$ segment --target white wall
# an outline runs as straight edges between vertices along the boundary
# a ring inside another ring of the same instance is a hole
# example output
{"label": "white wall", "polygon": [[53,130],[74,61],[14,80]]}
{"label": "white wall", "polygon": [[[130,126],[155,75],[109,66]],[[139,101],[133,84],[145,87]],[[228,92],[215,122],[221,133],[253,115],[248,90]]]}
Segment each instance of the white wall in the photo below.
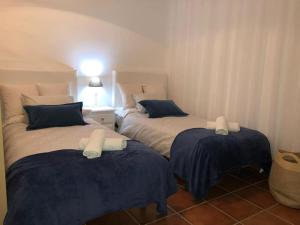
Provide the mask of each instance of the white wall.
{"label": "white wall", "polygon": [[238,121],[244,126],[260,130],[268,136],[275,152],[278,148],[300,152],[300,146],[298,126],[300,119],[300,102],[299,43],[300,17],[299,13],[300,5],[300,0],[173,0],[172,5],[172,27],[170,37],[169,68],[170,72],[169,87],[170,95],[181,106],[190,113],[198,115],[204,118],[214,119],[220,115],[225,115],[231,120]]}
{"label": "white wall", "polygon": [[156,0],[152,1],[142,0],[63,0],[54,0],[42,1],[24,0],[6,1],[0,0],[0,52],[0,63],[5,66],[7,61],[21,61],[43,65],[57,66],[64,64],[76,69],[84,58],[95,57],[103,61],[106,73],[117,67],[124,68],[164,70],[165,62],[165,54],[167,13],[167,6],[166,1]]}
{"label": "white wall", "polygon": [[[49,0],[45,1],[27,0],[0,0],[0,68],[5,69],[9,68],[16,69],[33,68],[52,70],[68,70],[69,68],[78,69],[82,60],[96,58],[103,62],[104,68],[103,75],[109,75],[113,69],[126,70],[144,70],[165,71],[166,59],[168,5],[166,0],[63,0]],[[81,84],[86,83],[83,78]],[[111,88],[106,85],[107,91]],[[109,79],[106,83],[110,83]]]}

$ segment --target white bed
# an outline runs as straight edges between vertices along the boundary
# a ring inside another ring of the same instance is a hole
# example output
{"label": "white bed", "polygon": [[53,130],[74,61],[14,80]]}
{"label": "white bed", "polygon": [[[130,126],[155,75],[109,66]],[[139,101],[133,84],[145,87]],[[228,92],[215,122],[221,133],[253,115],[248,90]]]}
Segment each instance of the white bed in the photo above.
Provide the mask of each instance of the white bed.
{"label": "white bed", "polygon": [[147,114],[141,113],[135,108],[123,109],[121,94],[118,88],[119,83],[131,84],[156,85],[164,85],[167,89],[167,76],[162,73],[148,73],[126,72],[115,71],[112,76],[115,76],[114,82],[115,92],[115,101],[118,108],[116,111],[118,124],[120,133],[132,139],[138,140],[146,145],[151,147],[163,155],[168,156],[173,142],[178,133],[191,128],[202,128],[206,127],[206,120],[195,116],[190,115],[186,117],[168,117],[153,119],[149,119]]}
{"label": "white bed", "polygon": [[5,158],[5,165],[7,169],[10,166],[15,162],[20,159],[24,157],[36,154],[54,151],[64,149],[79,149],[79,141],[81,138],[88,137],[92,132],[94,130],[98,128],[105,129],[106,131],[106,137],[122,137],[122,136],[111,130],[103,126],[91,119],[85,119],[85,121],[89,123],[89,125],[83,126],[57,127],[50,128],[30,131],[26,131],[27,124],[23,123],[17,123],[9,125],[3,128],[3,134]]}
{"label": "white bed", "polygon": [[[108,129],[96,122],[90,119],[88,121],[89,125],[83,126],[60,127],[56,127],[30,131],[31,132],[26,131],[27,124],[22,122],[4,124],[3,129],[4,154],[5,156],[5,167],[7,168],[12,165],[16,161],[27,156],[39,153],[49,152],[61,149],[78,149],[79,145],[79,140],[84,137],[88,137],[93,130],[97,128],[102,128],[107,130],[107,136],[110,137],[120,136],[120,135],[111,130]],[[1,71],[1,75],[0,84],[10,84],[17,85],[42,83],[48,85],[52,83],[69,83],[69,94],[73,96],[76,101],[76,71],[55,71],[51,72],[47,71]]]}
{"label": "white bed", "polygon": [[[187,182],[189,191],[193,194],[193,196],[200,199],[205,198],[210,188],[217,184],[225,174],[232,169],[241,168],[245,166],[256,166],[267,171],[270,169],[271,162],[270,145],[266,136],[257,131],[245,128],[232,129],[240,132],[230,132],[228,137],[221,135],[216,135],[212,130],[214,125],[210,126],[211,130],[205,129],[191,129],[194,128],[207,128],[207,120],[192,115],[184,116],[186,114],[174,110],[174,114],[168,100],[165,108],[159,108],[162,102],[156,100],[166,100],[168,97],[159,95],[160,99],[155,98],[155,90],[159,93],[161,93],[159,86],[165,80],[163,75],[159,76],[149,75],[148,80],[141,80],[145,76],[140,76],[134,73],[116,73],[116,81],[122,95],[123,108],[126,110],[117,110],[120,124],[119,132],[129,138],[137,140],[154,149],[164,156],[170,156],[169,164],[174,174]],[[179,117],[148,118],[148,115],[144,113],[143,105],[147,108],[151,117],[157,117],[166,115],[178,115]],[[131,104],[123,104],[129,102],[129,96],[132,96],[133,107],[127,107]],[[148,85],[147,81],[151,79],[151,85]],[[150,90],[149,86],[152,86],[152,93]],[[132,80],[134,85],[129,85]],[[151,104],[147,105],[150,102],[145,100],[150,100]],[[170,114],[166,111],[170,110]]]}
{"label": "white bed", "polygon": [[[105,136],[125,139],[129,139],[107,128],[104,127],[92,120],[82,119],[82,103],[73,103],[72,94],[76,102],[76,96],[69,91],[69,86],[76,87],[76,71],[55,72],[33,71],[29,72],[15,71],[10,72],[6,71],[2,74],[0,69],[1,97],[4,110],[4,124],[3,131],[4,151],[2,145],[0,149],[0,191],[1,203],[0,219],[2,223],[7,208],[6,197],[6,185],[8,190],[8,209],[5,219],[5,224],[17,225],[48,224],[73,224],[79,225],[112,211],[123,210],[134,207],[142,207],[151,203],[156,203],[158,212],[163,214],[167,212],[166,199],[177,190],[176,181],[167,161],[148,147],[136,141],[128,141],[125,151],[111,151],[107,152],[96,159],[85,159],[79,149],[80,139],[88,136],[97,128],[106,129]],[[31,113],[25,114],[32,109],[40,109],[45,107],[49,111],[34,111],[40,116],[35,121],[44,125],[34,127],[33,117]],[[58,112],[52,109],[59,109],[60,116],[57,120],[53,115]],[[7,186],[5,180],[5,168],[6,166]],[[61,105],[59,106],[42,106],[38,105]],[[64,110],[70,107],[72,111]],[[66,127],[57,127],[66,125],[70,125]],[[42,202],[44,207],[39,207]],[[30,122],[28,127],[28,116]]]}
{"label": "white bed", "polygon": [[188,129],[193,128],[204,128],[206,125],[206,120],[200,118],[195,116],[190,115],[186,117],[173,117],[155,118],[149,119],[147,114],[141,113],[135,109],[126,110],[118,111],[118,117],[120,117],[122,121],[121,120],[119,131],[121,134],[133,139],[137,140],[154,149],[163,155],[168,156],[170,152],[171,146],[176,136],[181,132]]}
{"label": "white bed", "polygon": [[[108,129],[96,122],[90,119],[86,119],[89,125],[83,126],[59,127],[50,128],[31,131],[26,131],[27,124],[22,122],[7,124],[2,126],[3,134],[3,138],[1,134],[1,143],[3,139],[4,148],[0,147],[0,177],[1,211],[0,220],[2,223],[6,209],[6,201],[1,199],[6,199],[5,174],[5,168],[9,168],[16,161],[24,157],[40,153],[49,152],[62,149],[79,149],[79,140],[84,137],[88,137],[93,130],[97,128],[101,128],[106,129],[106,137],[119,137],[122,136],[113,131]],[[69,83],[70,93],[76,100],[76,71],[44,71],[0,70],[0,84],[11,84],[16,85],[42,83],[46,84],[57,83]],[[2,156],[4,156],[4,160],[2,160]]]}

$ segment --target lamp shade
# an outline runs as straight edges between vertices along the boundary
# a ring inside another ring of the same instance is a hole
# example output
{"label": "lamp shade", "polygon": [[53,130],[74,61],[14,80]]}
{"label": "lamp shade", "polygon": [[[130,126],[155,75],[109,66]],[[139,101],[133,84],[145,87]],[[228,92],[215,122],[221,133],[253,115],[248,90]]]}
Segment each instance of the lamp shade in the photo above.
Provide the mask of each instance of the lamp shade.
{"label": "lamp shade", "polygon": [[93,77],[89,82],[88,86],[91,87],[103,87],[103,83],[101,81],[99,77]]}

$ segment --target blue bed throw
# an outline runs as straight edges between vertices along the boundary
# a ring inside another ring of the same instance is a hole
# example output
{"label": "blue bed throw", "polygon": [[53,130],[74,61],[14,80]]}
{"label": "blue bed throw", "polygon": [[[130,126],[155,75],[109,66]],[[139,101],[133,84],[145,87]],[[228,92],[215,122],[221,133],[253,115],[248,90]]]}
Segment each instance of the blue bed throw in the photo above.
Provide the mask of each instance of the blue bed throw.
{"label": "blue bed throw", "polygon": [[175,174],[187,182],[188,188],[195,198],[201,199],[205,198],[210,188],[219,182],[223,174],[229,170],[239,168],[243,166],[255,165],[268,171],[272,162],[269,142],[265,135],[257,131],[245,128],[241,128],[241,132],[231,132],[228,136],[218,135],[212,130],[197,128],[184,131],[177,136],[172,144],[170,162],[172,168]]}
{"label": "blue bed throw", "polygon": [[8,204],[8,212],[5,219],[4,225],[83,225],[88,221],[110,212],[136,207],[144,207],[150,203],[157,203],[159,213],[166,213],[166,199],[177,190],[176,182],[167,160],[144,145],[135,141],[128,141],[128,146],[124,151],[104,152],[100,158],[90,160],[82,156],[82,152],[78,150],[62,150],[29,156],[18,161],[11,166],[7,172]]}

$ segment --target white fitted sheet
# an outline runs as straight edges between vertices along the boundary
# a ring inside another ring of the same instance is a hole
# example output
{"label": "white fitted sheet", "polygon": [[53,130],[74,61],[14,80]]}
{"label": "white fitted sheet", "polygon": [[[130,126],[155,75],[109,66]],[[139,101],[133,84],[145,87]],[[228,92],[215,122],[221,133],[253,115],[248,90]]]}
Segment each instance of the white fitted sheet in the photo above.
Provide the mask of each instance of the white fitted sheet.
{"label": "white fitted sheet", "polygon": [[132,110],[129,112],[128,110],[123,113],[123,117],[120,129],[119,130],[120,133],[132,139],[138,140],[146,145],[151,147],[163,155],[168,156],[170,152],[171,146],[176,136],[181,132],[188,129],[193,128],[205,128],[207,121],[198,117],[190,115],[186,117],[169,117],[150,119],[147,114],[140,113],[136,110]]}
{"label": "white fitted sheet", "polygon": [[90,125],[82,126],[56,127],[36,130],[30,131],[26,131],[26,123],[17,123],[5,126],[3,129],[4,142],[5,162],[6,168],[7,168],[16,161],[24,157],[31,155],[65,149],[79,149],[79,140],[84,137],[88,137],[94,129],[101,128],[106,130],[106,137],[125,137],[101,125],[93,120],[89,119],[85,119]]}

